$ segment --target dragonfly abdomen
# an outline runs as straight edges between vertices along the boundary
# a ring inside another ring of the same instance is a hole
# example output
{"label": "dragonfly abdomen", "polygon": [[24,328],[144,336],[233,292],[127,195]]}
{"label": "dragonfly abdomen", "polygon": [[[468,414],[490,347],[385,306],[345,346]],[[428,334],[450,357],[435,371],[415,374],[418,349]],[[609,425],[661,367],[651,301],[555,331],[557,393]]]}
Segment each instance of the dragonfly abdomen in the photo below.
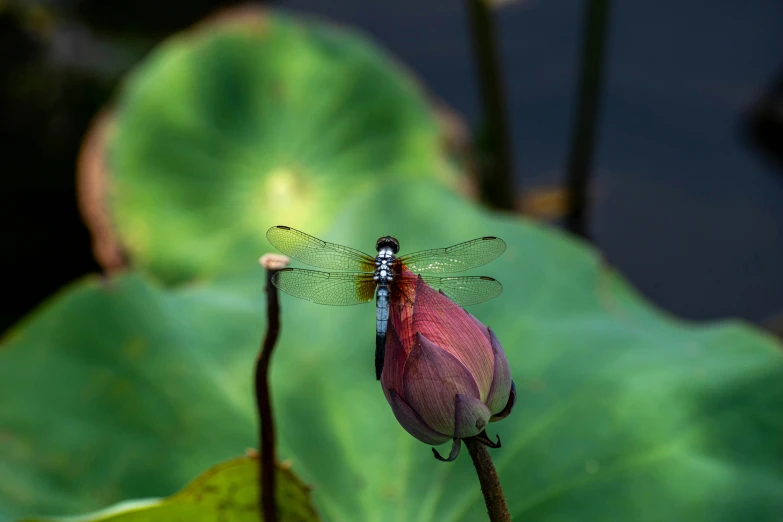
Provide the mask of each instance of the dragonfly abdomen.
{"label": "dragonfly abdomen", "polygon": [[389,291],[388,287],[385,283],[381,283],[378,287],[376,297],[376,342],[375,359],[376,379],[380,379],[381,374],[383,367],[385,352],[385,345],[387,328],[389,316]]}
{"label": "dragonfly abdomen", "polygon": [[376,379],[380,380],[384,362],[387,326],[389,315],[389,284],[392,280],[392,267],[399,244],[393,237],[380,238],[377,244],[378,254],[375,261],[375,267],[373,279],[377,282],[376,305],[376,342],[375,359]]}

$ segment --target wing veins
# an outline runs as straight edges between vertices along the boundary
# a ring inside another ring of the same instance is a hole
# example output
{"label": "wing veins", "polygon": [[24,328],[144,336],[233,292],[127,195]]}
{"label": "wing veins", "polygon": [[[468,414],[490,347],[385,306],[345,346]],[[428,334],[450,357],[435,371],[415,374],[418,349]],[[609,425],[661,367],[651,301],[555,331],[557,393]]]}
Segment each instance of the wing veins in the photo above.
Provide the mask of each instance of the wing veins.
{"label": "wing veins", "polygon": [[361,251],[345,246],[324,241],[292,228],[283,226],[270,227],[266,235],[269,242],[284,254],[312,266],[325,269],[370,272],[374,269],[375,259]]}
{"label": "wing veins", "polygon": [[278,289],[295,297],[321,304],[336,306],[344,306],[365,303],[374,298],[375,284],[371,274],[364,272],[326,272],[294,268],[285,268],[275,273],[271,281]]}
{"label": "wing veins", "polygon": [[502,239],[495,237],[482,237],[448,247],[421,251],[402,256],[398,259],[413,273],[446,273],[463,271],[478,267],[488,263],[502,254],[506,248],[506,244]]}
{"label": "wing veins", "polygon": [[498,296],[502,293],[502,287],[501,283],[493,278],[484,276],[462,276],[452,277],[420,276],[427,285],[442,292],[459,306],[468,306],[488,301]]}

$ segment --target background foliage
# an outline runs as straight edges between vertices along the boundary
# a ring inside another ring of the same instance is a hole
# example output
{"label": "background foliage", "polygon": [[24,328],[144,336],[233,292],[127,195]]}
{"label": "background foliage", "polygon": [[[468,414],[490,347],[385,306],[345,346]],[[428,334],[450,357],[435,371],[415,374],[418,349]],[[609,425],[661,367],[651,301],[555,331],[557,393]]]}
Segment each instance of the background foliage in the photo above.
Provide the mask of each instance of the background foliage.
{"label": "background foliage", "polygon": [[[263,330],[262,274],[254,259],[271,248],[262,238],[269,225],[287,224],[369,252],[378,235],[395,234],[406,251],[446,245],[483,235],[501,235],[510,247],[500,259],[479,271],[504,282],[504,295],[470,311],[495,330],[507,353],[520,396],[512,416],[490,427],[500,434],[504,447],[493,452],[514,518],[537,520],[776,520],[783,507],[782,459],[783,360],[778,343],[750,327],[733,321],[704,326],[677,321],[648,305],[586,245],[552,229],[514,217],[490,213],[454,191],[458,182],[441,145],[433,113],[411,79],[362,39],[331,27],[275,15],[202,27],[164,45],[133,76],[117,103],[115,126],[107,138],[109,192],[103,204],[132,267],[109,280],[93,277],[74,283],[6,335],[0,349],[0,518],[85,513],[125,499],[169,496],[206,469],[255,445],[251,368]],[[283,331],[271,376],[282,456],[312,489],[320,515],[330,521],[469,521],[482,519],[484,508],[468,458],[449,465],[436,462],[427,448],[398,427],[372,373],[373,307],[325,308],[283,296]],[[282,103],[268,104],[270,93],[281,92]],[[280,46],[290,62],[266,48]],[[256,514],[243,513],[236,520],[255,520]]]}
{"label": "background foliage", "polygon": [[296,22],[286,16],[249,15],[239,19],[218,20],[195,34],[185,34],[164,44],[128,82],[118,108],[116,134],[110,141],[109,166],[112,178],[111,213],[121,241],[139,266],[169,281],[233,269],[258,258],[259,243],[271,220],[320,233],[347,201],[381,182],[433,178],[455,182],[456,178],[441,153],[440,132],[431,110],[412,78],[391,63],[391,59],[349,31],[307,21]]}

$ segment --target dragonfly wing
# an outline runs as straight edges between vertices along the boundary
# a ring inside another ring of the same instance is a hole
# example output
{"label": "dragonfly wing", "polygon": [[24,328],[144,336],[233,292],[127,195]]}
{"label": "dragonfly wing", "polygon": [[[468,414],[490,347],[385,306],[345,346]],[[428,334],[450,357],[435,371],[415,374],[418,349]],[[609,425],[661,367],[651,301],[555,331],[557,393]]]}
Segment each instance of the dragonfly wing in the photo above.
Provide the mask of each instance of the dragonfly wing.
{"label": "dragonfly wing", "polygon": [[372,272],[375,266],[375,259],[360,251],[344,246],[323,241],[298,230],[284,226],[270,227],[266,235],[271,244],[284,254],[309,265],[325,269]]}
{"label": "dragonfly wing", "polygon": [[431,287],[440,291],[455,303],[460,306],[468,306],[484,302],[492,299],[498,296],[502,293],[502,286],[500,282],[490,277],[482,276],[445,277],[421,276],[424,282]]}
{"label": "dragonfly wing", "polygon": [[333,305],[354,305],[368,302],[373,299],[376,285],[372,274],[362,273],[333,273],[293,268],[285,268],[275,273],[272,278],[272,283],[279,289],[295,297],[311,301],[318,304]]}
{"label": "dragonfly wing", "polygon": [[506,250],[506,244],[502,239],[495,237],[483,237],[445,248],[435,249],[416,252],[398,258],[413,273],[449,273],[467,270],[484,265],[501,255]]}

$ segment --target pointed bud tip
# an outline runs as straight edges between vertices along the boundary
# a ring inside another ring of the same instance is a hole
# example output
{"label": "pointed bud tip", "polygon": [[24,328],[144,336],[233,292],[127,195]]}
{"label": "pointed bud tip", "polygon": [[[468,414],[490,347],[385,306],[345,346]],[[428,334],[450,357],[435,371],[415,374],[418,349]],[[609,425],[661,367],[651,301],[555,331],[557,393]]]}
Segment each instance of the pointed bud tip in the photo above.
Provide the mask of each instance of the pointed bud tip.
{"label": "pointed bud tip", "polygon": [[455,423],[454,436],[461,438],[472,437],[477,435],[483,431],[489,420],[492,414],[488,407],[482,402],[476,398],[460,394],[456,394],[455,399]]}

